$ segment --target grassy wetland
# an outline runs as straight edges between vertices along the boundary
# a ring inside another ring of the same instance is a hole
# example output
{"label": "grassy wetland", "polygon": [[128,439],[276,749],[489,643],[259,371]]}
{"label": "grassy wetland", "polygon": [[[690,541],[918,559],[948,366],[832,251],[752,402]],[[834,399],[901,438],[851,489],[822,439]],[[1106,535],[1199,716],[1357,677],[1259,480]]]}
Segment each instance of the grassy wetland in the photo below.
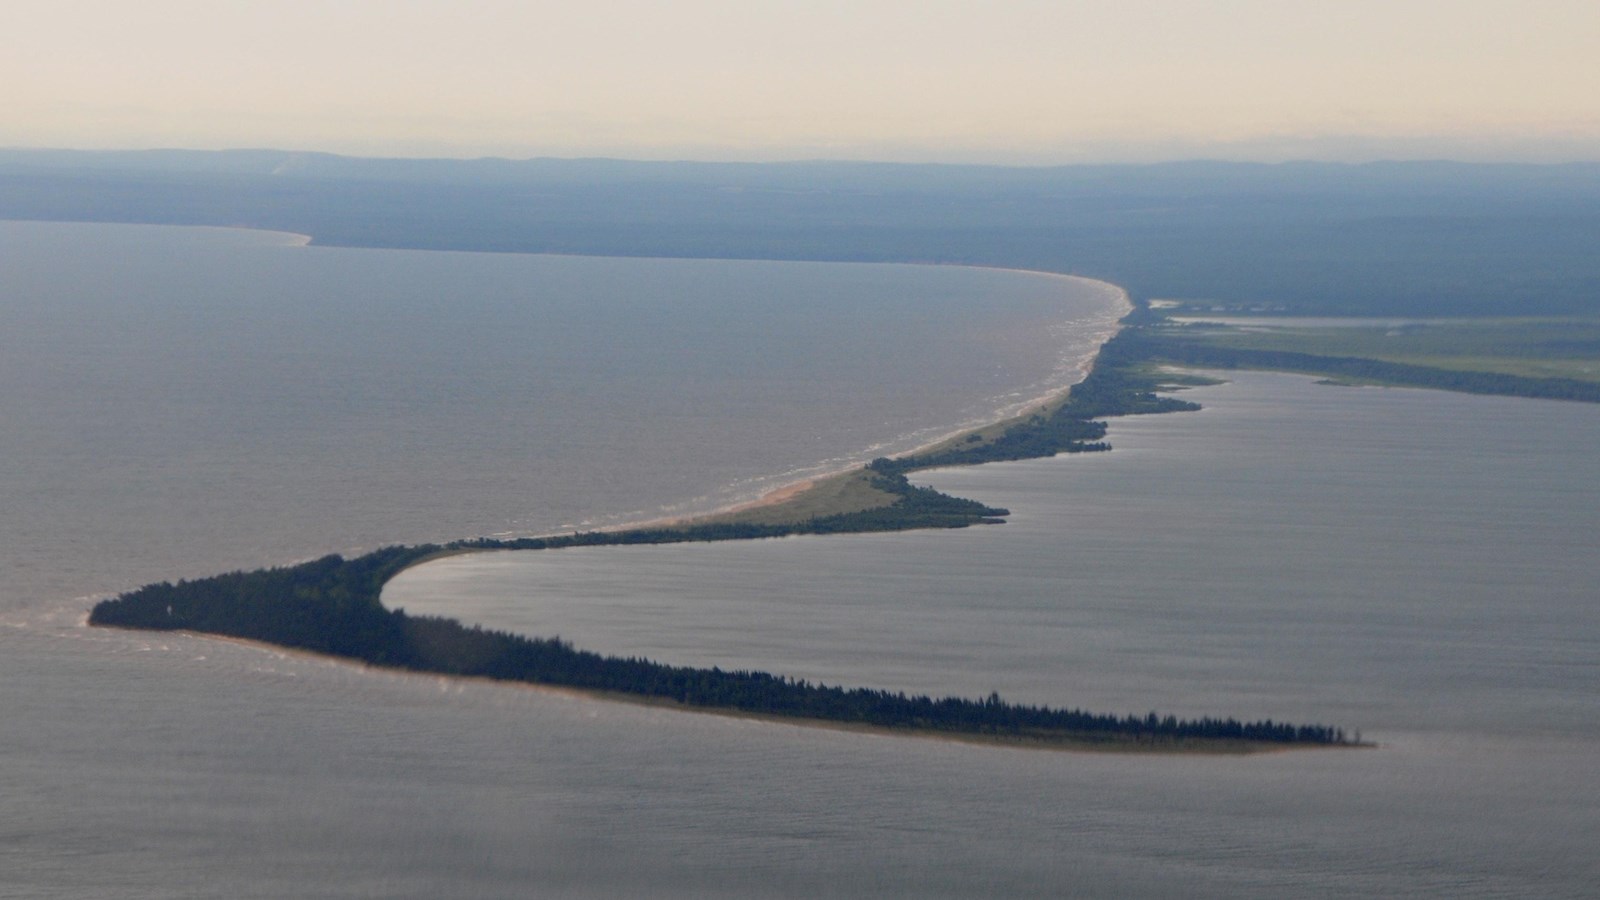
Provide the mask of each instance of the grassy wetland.
{"label": "grassy wetland", "polygon": [[1293,371],[1322,375],[1341,383],[1426,387],[1480,393],[1600,402],[1600,319],[1568,317],[1386,320],[1317,320],[1308,324],[1278,317],[1234,318],[1210,321],[1200,318],[1144,330],[1149,356],[1187,365]]}

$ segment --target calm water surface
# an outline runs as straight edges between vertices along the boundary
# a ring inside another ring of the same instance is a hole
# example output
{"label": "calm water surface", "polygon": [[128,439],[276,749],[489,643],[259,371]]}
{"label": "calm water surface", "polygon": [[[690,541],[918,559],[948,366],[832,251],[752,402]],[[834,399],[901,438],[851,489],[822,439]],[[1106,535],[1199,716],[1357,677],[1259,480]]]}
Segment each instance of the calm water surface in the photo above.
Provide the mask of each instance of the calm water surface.
{"label": "calm water surface", "polygon": [[1600,525],[1600,407],[1411,391],[1330,389],[1290,376],[1251,375],[1193,393],[1205,411],[1114,422],[1116,452],[924,474],[937,487],[1014,509],[1009,525],[952,532],[456,558],[414,570],[390,587],[388,602],[572,639],[591,648],[911,690],[985,694],[1111,711],[1268,716],[1358,727],[1382,749],[1225,758],[1140,757],[1019,751],[683,714],[526,689],[390,674],[211,639],[88,630],[80,622],[93,596],[147,582],[397,542],[543,530],[715,506],[813,470],[905,447],[1062,383],[1121,311],[1115,295],[1081,282],[955,269],[569,259],[330,250],[237,231],[0,224],[0,897],[1216,896],[1592,897],[1600,816],[1594,769],[1600,666],[1593,542]]}
{"label": "calm water surface", "polygon": [[[947,811],[940,828],[1000,829],[1009,839],[1011,873],[1048,877],[1031,854],[1059,853],[1069,868],[1111,858],[1115,874],[1053,882],[1062,892],[1254,895],[1584,896],[1600,874],[1589,847],[1600,834],[1600,791],[1591,774],[1600,724],[1600,612],[1592,547],[1600,526],[1600,407],[1401,390],[1327,388],[1295,376],[1249,374],[1190,394],[1207,406],[1202,413],[1116,420],[1112,452],[925,474],[935,487],[1014,509],[1010,524],[966,531],[787,539],[729,544],[505,553],[441,560],[400,576],[385,595],[392,604],[539,635],[559,634],[591,649],[727,668],[762,668],[835,683],[973,696],[997,690],[1010,699],[1119,712],[1208,713],[1344,724],[1383,744],[1377,751],[1301,753],[1243,760],[1122,759],[1011,753],[997,782],[1040,791],[1036,800],[1005,796],[1041,817],[1015,828],[1001,803]],[[987,868],[968,859],[957,883]],[[1044,786],[1019,773],[1048,770]],[[924,751],[906,740],[908,760]]]}
{"label": "calm water surface", "polygon": [[0,223],[0,808],[0,895],[20,897],[548,896],[967,893],[984,884],[1052,891],[1066,871],[1125,880],[1115,853],[1089,867],[1020,846],[1011,865],[976,865],[1004,843],[974,841],[964,809],[1014,764],[964,748],[918,743],[909,771],[902,743],[681,715],[538,693],[391,675],[209,639],[86,630],[81,621],[94,597],[156,579],[198,576],[381,544],[601,524],[717,506],[811,472],[906,448],[1069,382],[1124,308],[1117,291],[1090,282],[962,269],[484,256],[304,248],[285,236],[185,229]]}
{"label": "calm water surface", "polygon": [[277,563],[336,550],[488,534],[535,533],[714,508],[784,482],[912,446],[1071,382],[1124,307],[1115,290],[1099,282],[961,268],[590,258],[330,249],[296,246],[290,236],[214,229],[0,222],[0,486],[7,515],[0,517],[0,608],[113,590],[146,581]]}

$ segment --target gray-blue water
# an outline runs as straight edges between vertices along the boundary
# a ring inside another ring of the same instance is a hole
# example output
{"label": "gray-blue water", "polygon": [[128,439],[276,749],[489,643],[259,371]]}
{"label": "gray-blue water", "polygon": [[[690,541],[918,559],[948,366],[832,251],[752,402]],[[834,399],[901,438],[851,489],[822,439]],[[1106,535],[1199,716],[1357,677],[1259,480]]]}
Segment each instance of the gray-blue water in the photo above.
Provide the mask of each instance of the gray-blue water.
{"label": "gray-blue water", "polygon": [[908,446],[1061,383],[1121,310],[1117,296],[1081,282],[954,269],[558,259],[330,250],[239,232],[0,224],[0,897],[1021,896],[1590,896],[1600,877],[1595,741],[1600,734],[1600,622],[1593,536],[1600,532],[1600,407],[1417,391],[1327,388],[1295,376],[1247,375],[1192,393],[1204,412],[1114,421],[1115,452],[924,474],[923,481],[1014,510],[1010,524],[965,531],[464,557],[413,569],[386,592],[388,602],[566,637],[594,649],[919,691],[985,693],[1107,711],[1264,716],[1358,727],[1382,748],[1237,757],[1148,757],[1042,752],[855,734],[645,708],[529,689],[391,674],[205,638],[91,630],[80,625],[91,596],[151,581],[402,541],[599,524],[720,505],[819,468]]}
{"label": "gray-blue water", "polygon": [[[731,544],[507,553],[439,560],[400,576],[385,595],[390,603],[525,632],[560,635],[597,650],[919,692],[981,694],[1115,712],[1209,713],[1343,724],[1382,744],[1377,751],[1317,751],[1238,760],[1125,758],[930,749],[906,740],[897,767],[926,775],[926,756],[970,754],[979,802],[938,783],[889,802],[899,815],[926,817],[944,850],[925,861],[961,893],[983,893],[988,877],[1008,892],[1246,896],[1590,896],[1599,876],[1600,786],[1594,774],[1600,723],[1600,607],[1593,541],[1600,527],[1600,407],[1404,390],[1329,388],[1292,375],[1235,374],[1231,384],[1192,391],[1204,412],[1115,421],[1112,452],[927,474],[937,488],[1013,508],[1011,524],[965,531],[791,539]],[[896,784],[888,768],[869,777]]]}
{"label": "gray-blue water", "polygon": [[[753,832],[738,821],[757,799],[707,755],[832,757],[813,737],[691,717],[376,673],[202,638],[91,631],[81,621],[93,598],[156,579],[198,576],[405,541],[604,524],[717,507],[805,475],[915,445],[1068,384],[1125,307],[1116,289],[1083,280],[950,268],[551,258],[309,249],[288,236],[209,230],[0,222],[0,819],[0,896],[475,896],[779,891],[909,885],[862,846],[856,878],[795,865],[790,842],[807,840],[821,795]],[[802,777],[799,763],[767,783]]]}

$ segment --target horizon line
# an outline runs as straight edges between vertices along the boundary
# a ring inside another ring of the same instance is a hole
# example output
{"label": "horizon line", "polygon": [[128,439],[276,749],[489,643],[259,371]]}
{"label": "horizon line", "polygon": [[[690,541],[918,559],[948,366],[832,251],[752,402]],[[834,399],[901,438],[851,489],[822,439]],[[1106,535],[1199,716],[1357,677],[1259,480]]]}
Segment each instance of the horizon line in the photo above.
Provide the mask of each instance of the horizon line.
{"label": "horizon line", "polygon": [[1229,165],[1263,167],[1323,166],[1353,168],[1388,165],[1455,165],[1460,166],[1550,168],[1600,166],[1600,156],[1552,160],[1533,160],[1510,158],[1476,159],[1447,155],[1399,155],[1354,159],[1311,156],[1268,159],[1223,155],[1181,155],[1152,159],[1110,159],[1061,162],[954,161],[837,156],[798,156],[762,159],[698,156],[631,156],[602,153],[565,155],[545,154],[518,156],[497,154],[457,155],[423,154],[416,155],[360,153],[344,151],[249,145],[218,147],[151,146],[93,147],[50,145],[2,145],[0,153],[104,155],[183,154],[206,155],[264,154],[380,162],[525,164],[538,162],[611,163],[648,165],[771,166],[838,165],[911,168],[953,168],[1028,171],[1099,168],[1149,168],[1183,165]]}

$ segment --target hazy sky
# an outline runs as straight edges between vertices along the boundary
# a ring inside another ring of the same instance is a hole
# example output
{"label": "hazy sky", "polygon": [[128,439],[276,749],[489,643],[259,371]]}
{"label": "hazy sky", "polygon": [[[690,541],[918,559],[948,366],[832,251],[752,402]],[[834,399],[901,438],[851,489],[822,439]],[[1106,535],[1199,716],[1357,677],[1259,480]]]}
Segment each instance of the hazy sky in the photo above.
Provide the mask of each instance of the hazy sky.
{"label": "hazy sky", "polygon": [[267,147],[395,156],[607,156],[720,159],[834,158],[1038,163],[1207,157],[1250,159],[1323,158],[1600,159],[1600,0],[1268,0],[973,2],[950,0],[702,0],[547,2],[527,0],[4,0],[0,13],[0,147]]}

